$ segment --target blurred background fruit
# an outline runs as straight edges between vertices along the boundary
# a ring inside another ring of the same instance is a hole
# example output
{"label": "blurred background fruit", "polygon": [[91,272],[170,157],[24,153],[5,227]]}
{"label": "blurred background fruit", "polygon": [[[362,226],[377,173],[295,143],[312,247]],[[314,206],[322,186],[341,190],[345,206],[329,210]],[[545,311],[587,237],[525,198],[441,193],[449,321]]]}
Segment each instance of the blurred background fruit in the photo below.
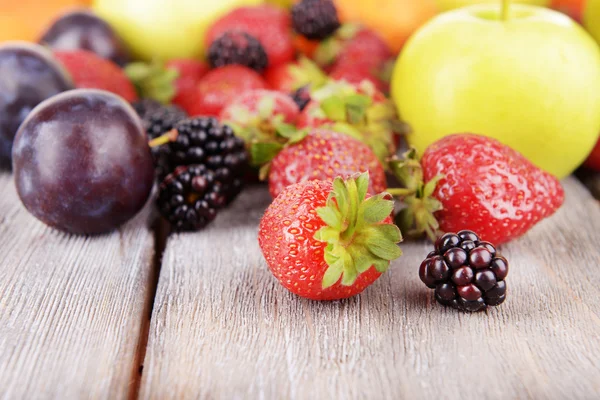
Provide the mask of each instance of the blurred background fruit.
{"label": "blurred background fruit", "polygon": [[0,168],[10,167],[12,143],[18,128],[34,107],[44,100],[61,92],[74,88],[73,82],[66,71],[46,48],[32,43],[22,42],[6,42],[0,46]]}
{"label": "blurred background fruit", "polygon": [[553,0],[551,3],[551,7],[556,10],[560,11],[568,15],[580,23],[582,20],[584,7],[585,7],[587,0]]}
{"label": "blurred background fruit", "polygon": [[[489,3],[490,4],[496,4],[500,3],[500,0],[436,0],[437,4],[441,11],[445,11],[461,7],[477,4]],[[542,6],[548,6],[551,0],[511,0],[512,3],[517,3],[533,5]]]}
{"label": "blurred background fruit", "polygon": [[340,17],[343,22],[359,22],[374,30],[385,39],[392,50],[398,52],[408,37],[419,27],[438,12],[433,0],[380,0],[376,2],[363,0],[334,0]]}
{"label": "blurred background fruit", "polygon": [[121,39],[106,22],[87,9],[82,8],[80,9],[74,9],[58,15],[48,27],[41,35],[39,39],[40,43],[54,50],[58,50],[62,51],[69,50],[87,50],[95,53],[102,58],[108,59],[122,66],[126,63],[130,61],[129,53]]}
{"label": "blurred background fruit", "polygon": [[176,58],[200,57],[205,51],[203,38],[206,30],[217,18],[240,5],[261,3],[263,0],[229,0],[209,1],[187,0],[93,0],[93,9],[111,24],[122,37],[130,48],[134,56],[146,60],[154,59],[165,60]]}
{"label": "blurred background fruit", "polygon": [[583,25],[599,44],[600,42],[600,0],[586,0],[583,16]]}
{"label": "blurred background fruit", "polygon": [[564,15],[549,9],[515,4],[511,8],[511,18],[507,21],[500,21],[500,5],[479,5],[441,15],[427,24],[407,43],[396,65],[392,82],[392,93],[398,107],[400,116],[413,128],[407,138],[421,154],[429,144],[444,136],[454,133],[469,132],[491,136],[519,151],[539,167],[561,178],[569,174],[583,162],[594,146],[600,130],[600,51],[594,41],[580,26]]}
{"label": "blurred background fruit", "polygon": [[0,0],[0,42],[11,40],[17,40],[36,41],[41,31],[51,20],[57,13],[65,10],[65,8],[88,5],[92,0]]}

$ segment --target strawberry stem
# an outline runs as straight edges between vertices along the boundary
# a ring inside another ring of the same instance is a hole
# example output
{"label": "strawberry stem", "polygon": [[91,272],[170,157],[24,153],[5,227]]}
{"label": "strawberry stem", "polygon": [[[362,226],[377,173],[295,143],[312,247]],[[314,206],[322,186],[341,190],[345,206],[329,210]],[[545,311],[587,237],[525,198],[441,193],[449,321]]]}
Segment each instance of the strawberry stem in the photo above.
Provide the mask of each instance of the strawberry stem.
{"label": "strawberry stem", "polygon": [[171,129],[171,130],[153,139],[148,142],[149,147],[154,148],[168,143],[177,140],[178,135],[178,131],[175,129]]}

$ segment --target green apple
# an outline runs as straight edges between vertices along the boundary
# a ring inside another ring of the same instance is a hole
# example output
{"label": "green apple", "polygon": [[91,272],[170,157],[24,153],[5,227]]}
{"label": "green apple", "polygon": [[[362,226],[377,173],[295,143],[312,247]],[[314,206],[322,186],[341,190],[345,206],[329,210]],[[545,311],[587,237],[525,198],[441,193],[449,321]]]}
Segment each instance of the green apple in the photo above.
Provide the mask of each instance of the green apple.
{"label": "green apple", "polygon": [[[500,0],[436,0],[439,10],[445,11],[470,5],[488,3],[493,4],[497,4]],[[551,0],[514,0],[513,3],[519,3],[532,5],[543,6],[548,6]]]}
{"label": "green apple", "polygon": [[164,60],[175,58],[191,58],[200,57],[204,50],[204,35],[209,26],[218,18],[237,6],[261,3],[263,0],[142,0],[94,0],[93,9],[113,26],[128,45],[135,57],[145,60],[157,59]]}
{"label": "green apple", "polygon": [[535,164],[560,178],[570,174],[591,152],[600,131],[600,49],[589,35],[567,16],[545,8],[514,4],[504,20],[500,5],[477,5],[448,12],[435,17],[412,36],[405,46],[395,66],[392,81],[392,93],[401,117],[413,128],[407,139],[422,154],[428,145],[446,135],[462,132],[471,132],[493,137],[521,152]]}
{"label": "green apple", "polygon": [[595,39],[600,44],[600,0],[586,0],[586,2],[583,14],[583,24],[588,31]]}

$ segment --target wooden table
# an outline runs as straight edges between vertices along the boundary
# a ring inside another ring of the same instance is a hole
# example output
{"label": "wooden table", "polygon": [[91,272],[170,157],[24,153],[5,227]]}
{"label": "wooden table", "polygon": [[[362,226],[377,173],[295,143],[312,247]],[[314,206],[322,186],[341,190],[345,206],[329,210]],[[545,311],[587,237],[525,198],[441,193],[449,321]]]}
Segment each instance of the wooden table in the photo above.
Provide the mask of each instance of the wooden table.
{"label": "wooden table", "polygon": [[574,178],[565,179],[566,203],[554,217],[543,222],[523,238],[501,249],[511,263],[507,303],[483,313],[465,314],[439,306],[418,278],[417,268],[431,246],[423,242],[402,244],[405,255],[394,263],[389,272],[359,296],[345,301],[321,303],[301,299],[284,290],[268,271],[256,242],[257,224],[270,199],[264,188],[250,188],[204,232],[170,236],[161,265],[153,256],[160,242],[150,228],[148,209],[117,232],[96,238],[74,237],[51,230],[29,216],[18,201],[9,175],[0,173],[0,399],[58,398],[63,399],[99,398],[308,399],[514,399],[600,399],[600,206]]}

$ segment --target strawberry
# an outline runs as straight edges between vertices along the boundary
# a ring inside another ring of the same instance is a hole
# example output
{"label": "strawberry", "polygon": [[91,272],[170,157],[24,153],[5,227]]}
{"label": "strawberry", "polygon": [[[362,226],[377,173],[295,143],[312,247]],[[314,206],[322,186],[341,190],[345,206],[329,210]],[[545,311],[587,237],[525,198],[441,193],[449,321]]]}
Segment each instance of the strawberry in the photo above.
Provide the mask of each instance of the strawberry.
{"label": "strawberry", "polygon": [[346,24],[337,31],[335,35],[323,41],[315,51],[314,58],[318,65],[325,67],[340,63],[370,62],[370,65],[375,68],[382,65],[394,56],[385,42],[373,31],[368,28],[353,24]]}
{"label": "strawberry", "polygon": [[273,198],[277,197],[286,186],[309,180],[323,180],[330,181],[338,176],[347,177],[356,173],[369,172],[370,180],[368,192],[374,194],[385,191],[387,187],[385,172],[382,165],[371,149],[365,144],[360,141],[345,135],[321,129],[315,129],[297,143],[285,147],[271,160],[269,174],[269,190]]}
{"label": "strawberry", "polygon": [[276,136],[276,130],[282,128],[284,124],[294,124],[300,112],[298,107],[292,98],[288,95],[277,91],[260,89],[246,91],[225,106],[221,112],[219,119],[234,129],[236,135],[244,140],[249,147],[253,141],[272,141]]}
{"label": "strawberry", "polygon": [[333,181],[310,181],[294,184],[285,188],[267,209],[260,223],[258,241],[269,268],[282,285],[295,294],[313,300],[333,300],[351,297],[361,292],[375,281],[389,267],[390,261],[402,255],[397,243],[401,242],[401,234],[390,218],[394,205],[389,194],[383,193],[370,197],[367,193],[369,177],[366,173],[344,180],[338,177]]}
{"label": "strawberry", "polygon": [[100,57],[92,52],[84,50],[74,50],[72,51],[58,51],[54,52],[55,57],[60,61],[70,74],[77,88],[90,88],[106,90],[122,97],[129,102],[135,101],[138,97],[134,86],[119,66],[111,61]]}
{"label": "strawberry", "polygon": [[282,9],[268,5],[259,5],[255,6],[240,7],[233,10],[216,21],[209,29],[205,38],[206,47],[208,48],[213,41],[224,33],[231,30],[241,30],[251,35],[257,39],[265,49],[270,66],[275,66],[292,61],[295,55],[291,32],[291,21],[289,13]]}
{"label": "strawberry", "polygon": [[186,97],[195,95],[196,87],[202,77],[208,72],[209,68],[207,64],[201,61],[190,59],[173,59],[165,64],[158,62],[144,63],[146,62],[134,62],[127,65],[124,70],[128,77],[135,86],[140,97],[153,99],[165,104],[172,103],[179,104],[180,102],[185,103]]}
{"label": "strawberry", "polygon": [[588,157],[584,164],[587,167],[597,171],[600,171],[600,139],[599,139],[591,153]]}
{"label": "strawberry", "polygon": [[352,84],[358,85],[366,80],[372,84],[381,92],[387,92],[389,89],[388,84],[381,79],[377,77],[371,65],[370,61],[365,62],[347,63],[336,63],[329,73],[330,78],[336,80],[342,80]]}
{"label": "strawberry", "polygon": [[483,240],[500,245],[523,235],[539,221],[553,214],[563,203],[564,193],[559,181],[551,175],[539,169],[518,152],[492,138],[470,134],[457,134],[442,138],[428,147],[419,163],[415,150],[408,150],[404,160],[391,160],[391,169],[404,185],[405,189],[391,189],[390,192],[404,199],[407,206],[397,217],[397,222],[405,234],[418,235],[427,232],[431,239],[436,238],[438,227],[444,232],[457,232],[465,229],[477,232]]}
{"label": "strawberry", "polygon": [[172,102],[175,104],[185,103],[186,96],[194,96],[193,92],[195,91],[198,84],[203,76],[207,74],[210,68],[206,62],[193,59],[172,59],[164,65],[168,69],[177,71],[178,73],[177,77],[174,82],[175,92]]}
{"label": "strawberry", "polygon": [[391,102],[369,82],[364,81],[357,85],[353,85],[346,82],[331,81],[321,89],[313,92],[311,96],[312,100],[301,113],[297,123],[298,127],[322,127],[350,135],[362,141],[371,147],[379,159],[383,162],[395,151],[395,133],[400,132],[403,128],[397,119],[396,110]]}
{"label": "strawberry", "polygon": [[305,57],[301,57],[298,61],[293,62],[271,67],[265,71],[264,77],[271,88],[277,90],[289,93],[309,84],[313,90],[323,86],[327,81],[327,75],[314,63]]}
{"label": "strawberry", "polygon": [[249,68],[239,65],[230,65],[212,70],[203,77],[196,86],[195,90],[188,92],[178,100],[178,104],[183,108],[192,116],[197,115],[218,116],[223,108],[230,102],[242,93],[249,90],[258,89],[266,89],[267,85],[263,78],[256,72]]}

